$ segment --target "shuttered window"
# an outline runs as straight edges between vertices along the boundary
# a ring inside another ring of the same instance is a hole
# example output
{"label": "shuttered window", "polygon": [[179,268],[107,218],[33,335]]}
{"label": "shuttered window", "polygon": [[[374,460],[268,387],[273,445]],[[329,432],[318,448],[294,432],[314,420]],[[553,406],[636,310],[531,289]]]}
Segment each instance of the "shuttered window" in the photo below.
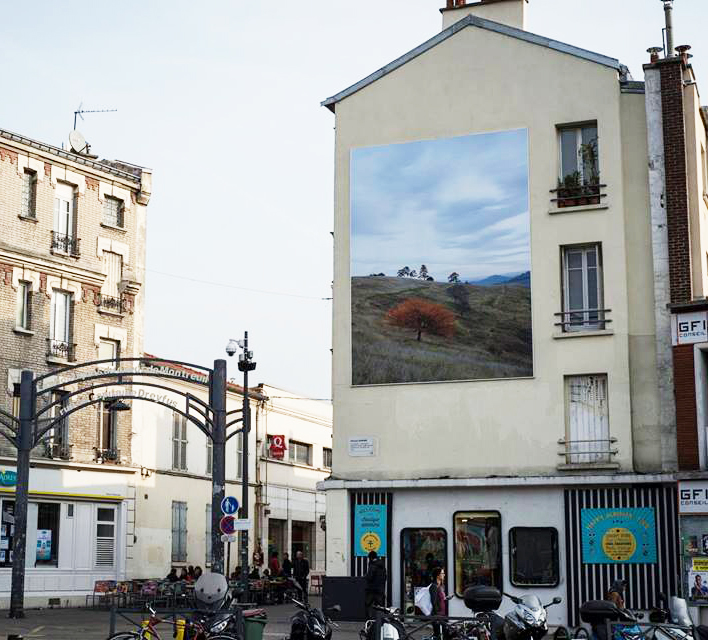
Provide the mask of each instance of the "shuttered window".
{"label": "shuttered window", "polygon": [[103,289],[103,293],[108,296],[115,298],[119,298],[119,285],[122,279],[122,273],[123,259],[121,255],[113,252],[104,252],[103,256],[106,263],[106,278]]}
{"label": "shuttered window", "polygon": [[116,516],[116,510],[112,507],[97,507],[96,530],[96,549],[95,547],[96,558],[95,563],[96,567],[113,567],[115,564]]}
{"label": "shuttered window", "polygon": [[187,422],[185,417],[175,412],[173,415],[173,446],[172,467],[176,470],[187,471]]}
{"label": "shuttered window", "polygon": [[187,502],[172,501],[172,562],[186,562],[187,554]]}
{"label": "shuttered window", "polygon": [[586,375],[584,376],[570,376],[566,378],[566,403],[568,428],[567,439],[567,450],[570,463],[587,463],[608,462],[610,458],[610,441],[606,375]]}

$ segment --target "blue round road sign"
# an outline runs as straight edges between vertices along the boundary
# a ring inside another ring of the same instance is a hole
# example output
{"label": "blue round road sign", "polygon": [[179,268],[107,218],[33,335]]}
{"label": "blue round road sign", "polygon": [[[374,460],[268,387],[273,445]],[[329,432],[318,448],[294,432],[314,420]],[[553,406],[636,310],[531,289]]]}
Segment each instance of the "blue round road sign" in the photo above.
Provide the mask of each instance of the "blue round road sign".
{"label": "blue round road sign", "polygon": [[239,506],[239,502],[235,497],[231,496],[225,496],[221,503],[221,510],[224,515],[232,515],[237,513]]}

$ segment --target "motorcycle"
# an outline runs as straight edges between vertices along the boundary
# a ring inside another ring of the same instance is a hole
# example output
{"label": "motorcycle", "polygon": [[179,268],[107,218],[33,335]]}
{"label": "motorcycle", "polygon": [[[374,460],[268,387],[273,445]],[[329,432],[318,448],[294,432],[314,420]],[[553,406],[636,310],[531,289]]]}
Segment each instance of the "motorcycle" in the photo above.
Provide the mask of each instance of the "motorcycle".
{"label": "motorcycle", "polygon": [[233,606],[233,596],[229,593],[228,584],[224,576],[216,573],[205,573],[195,582],[194,597],[197,610],[193,619],[206,630],[206,638],[220,634],[228,634],[243,639],[245,635],[244,613],[238,608]]}
{"label": "motorcycle", "polygon": [[[381,613],[381,625],[380,640],[399,640],[407,636],[404,625],[400,609],[393,607],[384,607],[377,605],[372,605],[373,608]],[[360,640],[374,640],[375,636],[376,620],[367,620],[364,625],[364,628],[359,631]]]}
{"label": "motorcycle", "polygon": [[[289,640],[330,640],[332,635],[332,628],[339,626],[334,622],[319,609],[314,607],[310,607],[309,603],[299,601],[293,598],[291,601],[299,610],[291,618],[291,628]],[[341,606],[335,605],[327,610],[333,612],[341,612]]]}
{"label": "motorcycle", "polygon": [[503,635],[505,640],[539,640],[545,636],[548,631],[547,618],[547,611],[548,607],[562,602],[561,598],[556,597],[549,603],[544,606],[536,595],[526,595],[519,597],[503,593],[517,606],[505,616],[503,626]]}
{"label": "motorcycle", "polygon": [[[694,640],[708,640],[708,627],[703,625],[694,626],[688,609],[688,605],[685,599],[673,596],[669,599],[662,592],[658,597],[663,606],[668,604],[668,608],[656,607],[649,612],[649,622],[668,626],[657,627],[653,636],[654,640]],[[695,634],[691,634],[691,629],[695,629]]]}
{"label": "motorcycle", "polygon": [[621,623],[615,630],[613,635],[615,640],[628,640],[635,637],[641,640],[641,632],[636,623],[644,615],[634,613],[630,610],[618,607],[614,602],[603,600],[592,600],[583,604],[580,609],[581,621],[590,624],[593,634],[593,638],[597,640],[611,640],[608,636],[608,623]]}

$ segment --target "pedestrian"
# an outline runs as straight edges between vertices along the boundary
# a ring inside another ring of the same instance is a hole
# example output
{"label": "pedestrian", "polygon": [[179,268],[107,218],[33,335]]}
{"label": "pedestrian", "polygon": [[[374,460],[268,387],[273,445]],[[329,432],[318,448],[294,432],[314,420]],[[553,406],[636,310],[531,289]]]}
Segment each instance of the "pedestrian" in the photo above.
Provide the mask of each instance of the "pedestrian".
{"label": "pedestrian", "polygon": [[200,566],[196,566],[194,569],[194,578],[195,582],[202,576],[203,572],[202,568]]}
{"label": "pedestrian", "polygon": [[303,592],[302,595],[304,602],[308,602],[308,580],[310,569],[308,560],[304,556],[303,551],[299,550],[296,553],[296,557],[293,566],[293,576],[295,580],[299,585]]}
{"label": "pedestrian", "polygon": [[169,573],[166,577],[165,580],[168,582],[173,583],[179,581],[179,577],[178,577],[176,568],[172,567]]}
{"label": "pedestrian", "polygon": [[[445,592],[445,570],[441,567],[435,567],[432,571],[432,581],[429,587],[430,596],[432,608],[432,615],[444,617],[448,616],[447,609],[447,602],[453,596],[447,596]],[[442,640],[448,638],[447,627],[443,621],[435,621],[433,624],[434,635],[438,640]]]}
{"label": "pedestrian", "polygon": [[387,578],[387,573],[382,559],[378,557],[377,552],[372,550],[368,555],[368,565],[366,577],[365,598],[366,613],[368,619],[374,619],[376,614],[373,605],[385,606],[385,590]]}
{"label": "pedestrian", "polygon": [[187,581],[191,583],[195,581],[194,570],[194,566],[190,565],[187,570]]}
{"label": "pedestrian", "polygon": [[182,567],[180,571],[179,578],[180,581],[187,581],[188,579],[188,575],[187,568],[183,567]]}
{"label": "pedestrian", "polygon": [[274,577],[278,576],[280,572],[280,564],[278,558],[278,551],[273,551],[268,565],[270,572],[270,574]]}
{"label": "pedestrian", "polygon": [[292,575],[293,564],[292,563],[287,552],[284,552],[283,557],[281,568],[281,572],[284,577],[291,577]]}

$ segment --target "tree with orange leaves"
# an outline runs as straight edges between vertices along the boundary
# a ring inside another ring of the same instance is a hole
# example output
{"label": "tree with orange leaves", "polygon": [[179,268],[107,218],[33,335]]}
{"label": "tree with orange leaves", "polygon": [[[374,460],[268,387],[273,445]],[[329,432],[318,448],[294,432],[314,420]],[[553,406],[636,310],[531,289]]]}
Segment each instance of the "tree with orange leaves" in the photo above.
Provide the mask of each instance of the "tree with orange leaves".
{"label": "tree with orange leaves", "polygon": [[447,337],[454,335],[455,314],[448,310],[445,306],[418,298],[409,298],[389,310],[386,317],[389,322],[395,326],[413,329],[417,332],[417,341],[421,340],[422,332]]}

